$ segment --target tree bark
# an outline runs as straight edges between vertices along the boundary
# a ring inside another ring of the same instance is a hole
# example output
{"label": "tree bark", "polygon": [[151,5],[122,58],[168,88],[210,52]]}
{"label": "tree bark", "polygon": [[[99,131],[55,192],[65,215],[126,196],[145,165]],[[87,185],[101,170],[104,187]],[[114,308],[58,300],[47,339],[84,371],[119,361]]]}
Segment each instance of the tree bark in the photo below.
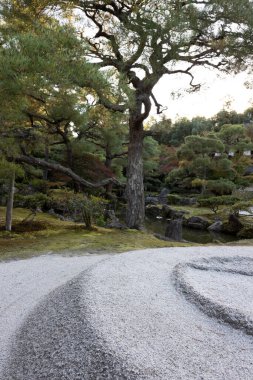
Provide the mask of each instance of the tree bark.
{"label": "tree bark", "polygon": [[[49,143],[50,142],[46,141],[45,148],[45,161],[48,161],[49,157],[49,150],[48,145]],[[45,168],[43,170],[43,180],[47,181],[48,179],[48,170],[49,169]]]}
{"label": "tree bark", "polygon": [[6,209],[6,225],[5,228],[7,229],[5,230],[10,232],[12,229],[12,223],[13,205],[14,198],[15,182],[15,172],[13,171],[9,182],[8,197]]}
{"label": "tree bark", "polygon": [[[110,169],[111,171],[112,161],[112,156],[109,145],[108,143],[105,148],[105,157],[106,155],[105,164],[106,168]],[[110,197],[112,193],[113,185],[112,183],[108,183],[105,187],[106,192],[106,196],[110,198]]]}
{"label": "tree bark", "polygon": [[143,144],[143,122],[137,121],[134,120],[134,117],[130,117],[129,128],[129,137],[128,160],[127,179],[126,192],[127,204],[126,223],[129,228],[135,228],[140,229],[144,226],[145,210],[144,196],[143,173],[143,162],[142,158]]}

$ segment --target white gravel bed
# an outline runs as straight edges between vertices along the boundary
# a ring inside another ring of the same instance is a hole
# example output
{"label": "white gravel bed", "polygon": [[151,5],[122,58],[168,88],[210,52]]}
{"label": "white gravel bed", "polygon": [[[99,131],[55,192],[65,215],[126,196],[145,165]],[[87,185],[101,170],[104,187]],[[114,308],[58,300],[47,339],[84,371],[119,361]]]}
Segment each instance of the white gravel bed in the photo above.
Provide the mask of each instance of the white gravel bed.
{"label": "white gravel bed", "polygon": [[189,268],[187,271],[186,278],[191,286],[199,293],[204,295],[211,300],[229,308],[234,308],[245,314],[247,318],[253,320],[253,277],[239,274],[210,271],[205,271]]}
{"label": "white gravel bed", "polygon": [[[171,276],[174,267],[178,264],[204,257],[221,256],[235,256],[239,255],[253,257],[253,247],[196,247],[191,248],[163,249],[129,253],[107,260],[94,268],[90,273],[89,282],[86,277],[83,282],[83,302],[86,306],[94,330],[99,337],[104,340],[107,350],[117,356],[131,368],[135,368],[138,379],[153,379],[188,380],[192,379],[219,380],[223,379],[235,380],[239,379],[252,380],[253,376],[253,341],[251,337],[227,325],[218,323],[216,319],[209,318],[176,291]],[[238,300],[238,306],[247,312],[253,309],[252,299],[245,297],[244,301]],[[234,295],[241,297],[245,286],[252,285],[252,281],[240,283],[241,274],[236,280],[238,289],[242,286],[241,290]],[[208,289],[210,277],[209,272],[205,278],[203,272],[203,279]],[[221,291],[223,298],[227,303],[226,294]],[[204,294],[206,290],[204,285],[201,290]],[[209,286],[215,286],[213,281]],[[216,290],[217,296],[220,290]]]}
{"label": "white gravel bed", "polygon": [[[15,333],[21,326],[25,319],[38,303],[50,292],[68,281],[90,266],[104,259],[107,256],[99,256],[90,255],[82,256],[66,257],[55,255],[43,255],[45,256],[36,257],[29,259],[6,262],[0,263],[0,373],[4,365],[9,353],[9,349]],[[0,375],[0,380],[5,379]]]}
{"label": "white gravel bed", "polygon": [[[22,266],[23,289],[19,300],[14,291],[15,302],[22,311],[27,296],[31,307],[25,314],[25,322],[20,325],[17,320],[12,325],[12,338],[15,325],[18,330],[7,366],[3,372],[1,380],[96,380],[104,379],[151,380],[253,380],[253,337],[250,324],[253,308],[252,297],[253,247],[233,247],[213,246],[208,247],[171,248],[137,251],[109,257],[93,266],[87,267],[88,263],[83,257],[57,258],[59,267],[68,264],[72,271],[66,267],[66,272],[54,280],[53,270],[51,274],[53,286],[38,297],[35,292],[38,269],[34,271],[33,265]],[[42,260],[41,264],[50,271],[53,257],[44,257],[36,260]],[[221,310],[227,318],[220,320],[217,311]],[[47,275],[46,270],[40,282],[46,285]],[[83,264],[85,271],[68,282],[65,281],[81,272]],[[41,303],[42,296],[52,289],[54,289]],[[28,294],[31,287],[32,293],[33,305]],[[235,327],[231,321],[234,315],[236,320]],[[11,310],[10,298],[8,309]],[[5,280],[8,284],[8,273]],[[14,288],[18,289],[18,281]]]}

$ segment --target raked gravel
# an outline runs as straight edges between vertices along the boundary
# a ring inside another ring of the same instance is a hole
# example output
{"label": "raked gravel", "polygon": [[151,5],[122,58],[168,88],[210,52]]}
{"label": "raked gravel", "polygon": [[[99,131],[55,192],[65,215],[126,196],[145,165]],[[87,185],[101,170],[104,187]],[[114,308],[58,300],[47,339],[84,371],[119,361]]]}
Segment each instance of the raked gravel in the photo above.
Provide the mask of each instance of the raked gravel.
{"label": "raked gravel", "polygon": [[62,285],[92,265],[104,259],[107,256],[93,255],[67,257],[55,255],[44,255],[46,256],[35,257],[31,259],[13,261],[0,263],[0,379],[5,380],[4,374],[1,377],[1,371],[9,355],[10,346],[18,329],[20,328],[29,314],[34,308],[48,293]]}
{"label": "raked gravel", "polygon": [[[253,337],[249,328],[253,315],[252,291],[253,287],[253,247],[237,247],[213,246],[204,247],[156,249],[131,252],[107,258],[90,267],[88,262],[78,263],[82,258],[57,258],[57,260],[69,260],[65,275],[56,277],[51,288],[47,286],[48,273],[43,267],[50,269],[56,259],[52,256],[0,265],[0,271],[6,265],[21,265],[20,272],[11,269],[9,282],[7,266],[5,282],[8,286],[6,315],[11,315],[11,332],[12,349],[0,380],[86,380],[105,379],[224,380],[253,380]],[[12,314],[15,310],[20,314],[19,307],[26,310],[21,324]],[[8,326],[9,320],[0,318],[1,334]],[[20,299],[16,293],[20,277],[22,284]],[[45,290],[38,295],[34,290],[36,285]],[[42,261],[40,271],[34,263],[37,259]],[[219,310],[228,314],[228,318],[220,318]],[[8,345],[6,341],[0,344],[0,351]],[[25,305],[27,297],[31,307],[27,309]],[[9,295],[13,286],[13,300]],[[210,311],[210,306],[215,308],[215,312]],[[14,326],[17,331],[13,339]],[[82,265],[86,267],[81,275]],[[12,278],[16,271],[16,281]],[[244,321],[250,323],[245,328]],[[31,289],[30,301],[28,296]],[[233,317],[236,322],[233,326]]]}

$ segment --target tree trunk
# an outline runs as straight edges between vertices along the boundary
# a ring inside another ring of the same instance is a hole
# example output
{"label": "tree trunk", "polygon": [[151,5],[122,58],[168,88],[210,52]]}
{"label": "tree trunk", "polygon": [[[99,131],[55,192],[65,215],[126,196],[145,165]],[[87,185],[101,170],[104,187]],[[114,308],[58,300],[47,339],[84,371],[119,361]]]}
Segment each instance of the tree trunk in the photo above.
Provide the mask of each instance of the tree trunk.
{"label": "tree trunk", "polygon": [[140,229],[143,227],[145,214],[144,191],[143,178],[143,163],[142,159],[143,143],[143,123],[134,122],[133,118],[131,116],[129,126],[129,139],[128,160],[127,179],[126,192],[127,204],[126,223],[129,228],[135,228]]}
{"label": "tree trunk", "polygon": [[[106,168],[110,169],[111,171],[112,162],[112,158],[110,149],[108,143],[105,150],[106,159],[105,160],[105,164]],[[108,183],[105,187],[106,192],[106,196],[109,198],[110,198],[112,193],[113,185],[112,183]]]}
{"label": "tree trunk", "polygon": [[[49,143],[50,142],[46,141],[45,148],[45,161],[48,161],[49,157],[49,149],[48,147]],[[48,179],[48,170],[49,169],[45,168],[43,170],[43,180],[47,181]]]}
{"label": "tree trunk", "polygon": [[12,229],[12,219],[13,209],[14,193],[15,187],[14,189],[15,183],[15,172],[13,172],[9,182],[8,197],[7,205],[6,210],[6,231],[11,231]]}

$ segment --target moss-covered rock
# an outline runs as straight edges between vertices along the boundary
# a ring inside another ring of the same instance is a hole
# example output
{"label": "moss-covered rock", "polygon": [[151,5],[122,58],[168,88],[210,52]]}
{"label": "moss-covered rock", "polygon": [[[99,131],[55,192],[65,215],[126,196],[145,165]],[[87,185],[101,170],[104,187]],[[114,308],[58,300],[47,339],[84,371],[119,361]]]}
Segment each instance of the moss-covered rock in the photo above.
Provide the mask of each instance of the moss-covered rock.
{"label": "moss-covered rock", "polygon": [[150,204],[146,206],[145,210],[146,216],[153,218],[155,218],[162,215],[162,206],[160,205],[154,205]]}
{"label": "moss-covered rock", "polygon": [[244,239],[253,239],[253,225],[249,226],[245,226],[238,232],[237,237]]}
{"label": "moss-covered rock", "polygon": [[191,216],[190,218],[184,221],[184,225],[188,227],[189,228],[197,229],[202,230],[206,230],[210,226],[210,222],[206,219],[202,217],[198,216]]}
{"label": "moss-covered rock", "polygon": [[223,232],[236,235],[238,233],[243,229],[243,225],[239,219],[235,215],[231,214],[232,215],[229,215],[228,221],[223,223]]}

